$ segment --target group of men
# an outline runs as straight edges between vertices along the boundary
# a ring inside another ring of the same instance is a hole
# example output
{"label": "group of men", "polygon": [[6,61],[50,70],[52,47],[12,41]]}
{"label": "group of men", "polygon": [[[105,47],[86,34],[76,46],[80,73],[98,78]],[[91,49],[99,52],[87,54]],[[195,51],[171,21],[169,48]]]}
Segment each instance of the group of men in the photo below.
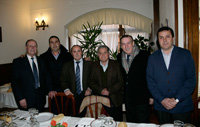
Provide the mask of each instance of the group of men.
{"label": "group of men", "polygon": [[[126,109],[126,118],[128,122],[144,123],[148,123],[150,114],[149,109],[149,104],[153,104],[158,113],[158,119],[160,124],[172,122],[175,120],[180,120],[184,122],[190,122],[190,114],[193,109],[193,105],[191,96],[196,84],[195,71],[194,62],[190,53],[188,50],[177,47],[173,45],[174,37],[174,33],[172,29],[168,27],[162,27],[157,31],[157,36],[161,49],[155,51],[151,56],[149,52],[138,49],[131,35],[125,35],[120,38],[121,53],[118,54],[117,61],[109,59],[109,48],[103,44],[97,48],[99,61],[93,62],[84,60],[81,46],[77,45],[72,46],[71,51],[71,55],[60,43],[58,36],[51,36],[49,39],[49,49],[39,57],[37,57],[37,42],[32,39],[26,41],[26,56],[13,59],[13,67],[12,86],[16,101],[20,109],[26,110],[29,108],[34,107],[43,112],[45,101],[45,96],[47,93],[49,97],[54,98],[57,92],[64,92],[66,96],[70,95],[74,95],[76,102],[76,109],[78,114],[80,105],[84,97],[92,94],[107,97],[110,99],[111,108],[104,106],[106,112],[116,120],[118,121],[122,121],[122,104],[125,103]],[[84,116],[84,114],[79,114],[80,116]]]}

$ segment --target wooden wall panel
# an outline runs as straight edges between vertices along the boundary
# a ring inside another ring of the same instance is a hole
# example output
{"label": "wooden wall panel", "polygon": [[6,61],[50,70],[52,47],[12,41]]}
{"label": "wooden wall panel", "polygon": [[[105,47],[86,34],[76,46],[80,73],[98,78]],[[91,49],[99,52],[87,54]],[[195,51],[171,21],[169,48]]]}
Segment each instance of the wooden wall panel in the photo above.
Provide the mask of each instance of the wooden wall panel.
{"label": "wooden wall panel", "polygon": [[0,64],[0,86],[6,83],[7,83],[11,82],[11,78],[12,68],[12,64],[10,63],[8,64]]}
{"label": "wooden wall panel", "polygon": [[184,12],[184,48],[190,50],[194,60],[196,69],[196,75],[197,81],[195,90],[193,94],[193,99],[195,108],[193,112],[192,113],[192,123],[196,124],[194,125],[199,125],[198,110],[198,97],[197,99],[198,93],[198,76],[199,58],[199,19],[198,0],[183,0]]}

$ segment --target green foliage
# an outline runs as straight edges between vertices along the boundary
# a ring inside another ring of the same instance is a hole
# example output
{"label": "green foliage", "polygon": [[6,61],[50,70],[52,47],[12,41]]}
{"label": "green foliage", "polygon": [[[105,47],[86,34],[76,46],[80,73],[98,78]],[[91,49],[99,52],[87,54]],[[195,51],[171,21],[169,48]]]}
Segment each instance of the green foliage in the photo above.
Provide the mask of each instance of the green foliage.
{"label": "green foliage", "polygon": [[118,52],[117,47],[115,51],[111,50],[110,49],[110,53],[111,59],[116,60],[117,60],[117,54],[118,54],[117,50]]}
{"label": "green foliage", "polygon": [[105,43],[101,40],[95,40],[101,33],[102,31],[101,26],[103,22],[96,24],[98,25],[91,26],[88,21],[86,26],[84,23],[83,25],[83,31],[78,32],[78,34],[80,34],[82,36],[83,40],[77,36],[75,36],[81,44],[82,50],[83,48],[83,54],[85,57],[89,57],[92,61],[94,61],[98,60],[97,51],[97,47],[100,45],[105,45]]}
{"label": "green foliage", "polygon": [[153,48],[151,47],[155,44],[153,42],[149,42],[149,39],[146,39],[142,36],[141,36],[138,34],[137,38],[134,39],[135,44],[139,47],[140,50],[147,50],[145,51],[153,52]]}

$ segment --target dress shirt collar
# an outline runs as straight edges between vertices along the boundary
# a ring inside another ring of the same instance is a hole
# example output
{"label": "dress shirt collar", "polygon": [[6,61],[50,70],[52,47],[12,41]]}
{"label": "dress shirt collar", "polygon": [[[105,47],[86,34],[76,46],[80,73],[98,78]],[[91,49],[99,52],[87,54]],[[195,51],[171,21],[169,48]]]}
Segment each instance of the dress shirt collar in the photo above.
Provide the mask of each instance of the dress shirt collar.
{"label": "dress shirt collar", "polygon": [[169,54],[165,54],[162,48],[161,49],[162,54],[165,55],[170,55],[171,57],[171,54],[174,48],[174,47],[173,45]]}
{"label": "dress shirt collar", "polygon": [[104,72],[105,72],[108,66],[109,59],[108,61],[107,59],[106,65],[103,65],[101,61],[100,62],[101,67],[102,66]]}
{"label": "dress shirt collar", "polygon": [[57,55],[53,55],[55,54],[52,52],[51,52],[55,59],[57,60],[59,56],[61,51],[59,50]]}
{"label": "dress shirt collar", "polygon": [[[27,54],[28,59],[33,60],[31,59],[32,57],[31,56]],[[36,56],[33,56],[34,60],[36,60]]]}
{"label": "dress shirt collar", "polygon": [[77,64],[75,63],[79,61],[81,64],[83,61],[82,57],[81,59],[77,61],[77,60],[74,59],[74,64]]}

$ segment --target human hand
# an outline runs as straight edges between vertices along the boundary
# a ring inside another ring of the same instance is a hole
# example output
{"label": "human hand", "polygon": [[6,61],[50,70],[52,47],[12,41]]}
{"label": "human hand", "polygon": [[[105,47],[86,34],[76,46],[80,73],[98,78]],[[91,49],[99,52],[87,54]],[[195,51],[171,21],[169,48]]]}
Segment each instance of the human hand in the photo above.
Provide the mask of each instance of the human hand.
{"label": "human hand", "polygon": [[19,101],[19,103],[21,107],[26,109],[27,108],[27,104],[26,99],[23,99]]}
{"label": "human hand", "polygon": [[173,109],[176,105],[177,103],[174,98],[166,98],[162,100],[161,103],[167,110]]}
{"label": "human hand", "polygon": [[104,88],[101,92],[102,95],[109,96],[109,90],[108,92],[107,88]]}
{"label": "human hand", "polygon": [[149,104],[152,105],[153,105],[154,101],[154,99],[153,98],[149,98]]}
{"label": "human hand", "polygon": [[93,91],[89,88],[87,88],[87,90],[85,92],[85,96],[87,96],[91,95],[91,91]]}
{"label": "human hand", "polygon": [[48,95],[52,100],[53,96],[54,98],[57,93],[56,91],[55,91],[50,91],[48,94]]}
{"label": "human hand", "polygon": [[20,55],[21,58],[24,58],[25,56],[25,54]]}
{"label": "human hand", "polygon": [[73,93],[69,90],[68,90],[64,92],[66,96],[71,95],[73,95]]}

